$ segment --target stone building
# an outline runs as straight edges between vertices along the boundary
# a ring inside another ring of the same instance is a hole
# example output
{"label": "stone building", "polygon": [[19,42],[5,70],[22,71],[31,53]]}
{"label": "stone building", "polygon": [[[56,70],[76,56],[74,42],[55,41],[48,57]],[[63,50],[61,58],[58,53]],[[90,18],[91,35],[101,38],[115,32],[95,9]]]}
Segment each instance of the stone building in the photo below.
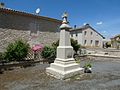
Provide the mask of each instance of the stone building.
{"label": "stone building", "polygon": [[13,41],[18,38],[20,38],[24,39],[30,43],[31,45],[36,43],[40,43],[44,45],[47,44],[49,44],[59,39],[59,26],[60,26],[62,21],[60,20],[55,19],[47,17],[41,16],[35,14],[31,14],[26,12],[19,11],[11,9],[5,8],[3,3],[1,4],[0,5],[0,50],[3,50],[9,42]]}
{"label": "stone building", "polygon": [[116,48],[119,49],[120,47],[120,34],[117,35],[111,38],[111,44],[112,48]]}
{"label": "stone building", "polygon": [[94,29],[88,24],[87,24],[83,26],[78,28],[74,27],[76,28],[71,29],[71,38],[72,38],[78,41],[79,44],[83,46],[90,47],[98,47],[102,48],[103,46],[103,41],[104,37]]}

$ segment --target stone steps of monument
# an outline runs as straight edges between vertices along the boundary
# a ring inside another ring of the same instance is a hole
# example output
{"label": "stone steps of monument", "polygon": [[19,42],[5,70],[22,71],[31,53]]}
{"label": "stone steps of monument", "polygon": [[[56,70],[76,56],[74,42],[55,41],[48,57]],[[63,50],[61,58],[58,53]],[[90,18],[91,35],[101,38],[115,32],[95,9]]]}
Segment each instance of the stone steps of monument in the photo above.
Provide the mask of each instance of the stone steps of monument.
{"label": "stone steps of monument", "polygon": [[64,71],[68,71],[73,69],[80,68],[79,64],[74,63],[72,64],[65,65],[61,64],[53,63],[49,66],[52,68],[56,68],[58,70]]}

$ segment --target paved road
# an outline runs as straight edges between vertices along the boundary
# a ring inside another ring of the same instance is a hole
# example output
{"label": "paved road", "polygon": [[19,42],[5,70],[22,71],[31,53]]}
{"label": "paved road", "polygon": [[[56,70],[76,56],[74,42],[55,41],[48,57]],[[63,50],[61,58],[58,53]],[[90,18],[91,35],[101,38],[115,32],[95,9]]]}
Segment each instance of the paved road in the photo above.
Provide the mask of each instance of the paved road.
{"label": "paved road", "polygon": [[[120,61],[114,60],[108,60],[104,61],[103,59],[101,60],[95,60],[91,61],[92,65],[93,73],[91,74],[84,74],[76,76],[66,80],[58,80],[54,78],[47,76],[45,72],[45,68],[49,66],[48,64],[37,64],[36,66],[25,68],[17,68],[11,71],[7,71],[3,73],[5,74],[0,74],[0,90],[120,90]],[[81,66],[83,66],[86,61],[81,61]]]}

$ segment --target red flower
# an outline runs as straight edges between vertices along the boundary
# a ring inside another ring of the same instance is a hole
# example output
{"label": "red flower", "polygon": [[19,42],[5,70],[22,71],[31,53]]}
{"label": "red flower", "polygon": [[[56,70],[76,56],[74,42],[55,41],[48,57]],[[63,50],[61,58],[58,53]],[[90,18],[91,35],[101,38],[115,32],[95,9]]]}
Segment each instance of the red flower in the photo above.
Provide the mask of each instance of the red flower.
{"label": "red flower", "polygon": [[36,52],[37,51],[41,51],[43,47],[41,44],[36,44],[32,46],[32,51]]}

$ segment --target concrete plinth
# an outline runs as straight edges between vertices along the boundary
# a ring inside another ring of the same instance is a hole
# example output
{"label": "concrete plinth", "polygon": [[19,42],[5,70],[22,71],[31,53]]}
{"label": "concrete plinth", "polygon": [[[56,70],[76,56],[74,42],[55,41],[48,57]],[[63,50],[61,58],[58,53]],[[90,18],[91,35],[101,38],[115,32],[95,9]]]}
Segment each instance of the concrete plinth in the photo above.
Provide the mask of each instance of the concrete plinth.
{"label": "concrete plinth", "polygon": [[[75,75],[77,75],[83,72],[82,70],[84,70],[78,66],[80,65],[75,64],[65,65],[57,64],[53,63],[52,65],[51,63],[51,66],[47,68],[46,69],[47,74],[52,76],[58,79],[62,79],[61,80],[71,77]],[[61,70],[60,71],[60,69],[61,69]],[[71,70],[70,71],[70,69],[71,69]]]}
{"label": "concrete plinth", "polygon": [[62,79],[60,80],[68,78],[81,73],[83,72],[83,68],[80,68],[80,65],[76,63],[73,57],[73,48],[70,46],[59,46],[57,49],[57,57],[54,62],[55,63],[51,63],[50,66],[51,67],[46,68],[46,70],[47,74],[52,76],[58,79]]}

